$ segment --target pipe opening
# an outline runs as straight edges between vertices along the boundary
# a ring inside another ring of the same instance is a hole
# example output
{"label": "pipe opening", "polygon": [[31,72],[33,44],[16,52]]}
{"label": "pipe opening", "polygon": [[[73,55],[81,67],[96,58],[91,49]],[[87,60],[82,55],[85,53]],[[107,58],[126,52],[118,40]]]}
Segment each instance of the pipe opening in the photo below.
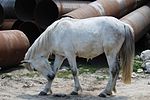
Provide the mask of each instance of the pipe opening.
{"label": "pipe opening", "polygon": [[31,45],[38,37],[39,37],[41,33],[41,29],[33,22],[28,21],[30,22],[25,22],[20,25],[19,30],[23,31],[26,35],[28,38],[30,42]]}
{"label": "pipe opening", "polygon": [[35,15],[35,20],[39,25],[40,26],[45,29],[45,28],[55,21],[58,17],[59,15],[59,11],[57,5],[51,0],[44,0],[40,2],[39,2],[37,6],[36,7],[35,13],[34,17]]}
{"label": "pipe opening", "polygon": [[20,20],[16,20],[12,26],[11,30],[12,29],[13,30],[14,29],[18,29],[19,27],[19,26],[24,22]]}
{"label": "pipe opening", "polygon": [[24,21],[31,20],[33,19],[33,16],[36,5],[36,0],[16,0],[15,5],[15,9],[17,18]]}

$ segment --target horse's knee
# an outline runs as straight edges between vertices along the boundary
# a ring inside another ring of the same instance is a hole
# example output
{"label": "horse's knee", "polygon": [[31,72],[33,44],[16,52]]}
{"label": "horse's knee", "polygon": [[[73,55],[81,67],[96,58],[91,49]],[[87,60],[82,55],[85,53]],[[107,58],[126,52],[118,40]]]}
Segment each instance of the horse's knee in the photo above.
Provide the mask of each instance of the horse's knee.
{"label": "horse's knee", "polygon": [[120,66],[118,62],[117,62],[111,67],[111,71],[110,69],[112,75],[115,76],[117,74],[119,74],[120,68]]}
{"label": "horse's knee", "polygon": [[78,73],[78,69],[77,68],[73,68],[73,66],[71,69],[73,76],[76,76]]}

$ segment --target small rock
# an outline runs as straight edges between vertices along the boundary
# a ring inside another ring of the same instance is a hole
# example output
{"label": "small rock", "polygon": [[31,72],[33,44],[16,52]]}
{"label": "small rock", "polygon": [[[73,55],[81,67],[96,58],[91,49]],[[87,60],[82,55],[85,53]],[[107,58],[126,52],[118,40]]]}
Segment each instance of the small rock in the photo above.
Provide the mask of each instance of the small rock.
{"label": "small rock", "polygon": [[141,68],[136,71],[139,73],[143,72],[143,68],[142,70]]}
{"label": "small rock", "polygon": [[132,78],[138,77],[137,76],[137,75],[134,71],[132,74]]}

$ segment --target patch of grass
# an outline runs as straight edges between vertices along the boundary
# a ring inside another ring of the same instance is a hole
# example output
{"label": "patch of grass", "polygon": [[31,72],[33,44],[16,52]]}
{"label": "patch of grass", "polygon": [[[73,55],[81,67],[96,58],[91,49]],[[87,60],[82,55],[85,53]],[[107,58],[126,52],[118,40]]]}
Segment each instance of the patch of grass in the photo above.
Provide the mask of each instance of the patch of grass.
{"label": "patch of grass", "polygon": [[[91,73],[89,74],[95,73],[95,72],[98,68],[98,67],[93,65],[89,65],[85,64],[87,65],[81,64],[79,66],[78,64],[79,75],[85,73]],[[72,78],[72,74],[71,70],[65,70],[63,71],[58,71],[58,74],[57,72],[56,77],[60,78],[64,78],[68,79]]]}
{"label": "patch of grass", "polygon": [[141,69],[142,61],[137,57],[134,58],[133,71],[136,72],[137,72],[138,69]]}
{"label": "patch of grass", "polygon": [[98,66],[91,65],[87,65],[86,63],[86,65],[82,64],[80,64],[78,68],[79,68],[79,74],[86,73],[91,73],[89,74],[95,73],[95,72],[98,68]]}
{"label": "patch of grass", "polygon": [[63,78],[70,79],[72,76],[71,70],[66,70],[64,71],[59,71],[56,75],[56,77],[61,78]]}
{"label": "patch of grass", "polygon": [[17,75],[21,77],[26,76],[31,78],[40,76],[41,75],[37,72],[31,72],[27,73],[24,73],[19,75]]}

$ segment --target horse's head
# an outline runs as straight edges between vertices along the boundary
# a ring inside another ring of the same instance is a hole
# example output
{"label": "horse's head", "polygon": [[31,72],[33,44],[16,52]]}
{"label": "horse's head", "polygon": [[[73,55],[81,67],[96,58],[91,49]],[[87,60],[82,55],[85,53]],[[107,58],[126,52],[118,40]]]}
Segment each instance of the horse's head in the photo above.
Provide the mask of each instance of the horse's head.
{"label": "horse's head", "polygon": [[23,60],[22,62],[24,67],[28,69],[30,71],[37,71],[41,73],[44,77],[50,80],[52,80],[55,76],[55,75],[50,64],[49,65],[49,61],[45,58],[43,57],[39,57],[41,58],[27,60]]}

